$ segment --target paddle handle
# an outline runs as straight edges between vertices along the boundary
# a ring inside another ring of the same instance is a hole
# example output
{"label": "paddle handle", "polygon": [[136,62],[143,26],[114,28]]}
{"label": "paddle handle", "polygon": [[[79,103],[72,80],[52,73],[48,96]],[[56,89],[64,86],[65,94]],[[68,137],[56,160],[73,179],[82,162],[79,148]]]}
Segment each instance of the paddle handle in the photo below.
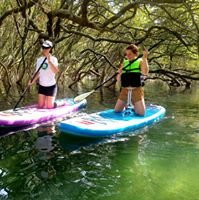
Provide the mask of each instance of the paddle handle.
{"label": "paddle handle", "polygon": [[[29,85],[28,85],[23,92],[16,104],[13,109],[13,110],[17,110],[16,109],[23,98],[29,87]],[[46,56],[40,66],[31,79],[31,83],[32,82],[39,72],[45,62],[47,58]]]}

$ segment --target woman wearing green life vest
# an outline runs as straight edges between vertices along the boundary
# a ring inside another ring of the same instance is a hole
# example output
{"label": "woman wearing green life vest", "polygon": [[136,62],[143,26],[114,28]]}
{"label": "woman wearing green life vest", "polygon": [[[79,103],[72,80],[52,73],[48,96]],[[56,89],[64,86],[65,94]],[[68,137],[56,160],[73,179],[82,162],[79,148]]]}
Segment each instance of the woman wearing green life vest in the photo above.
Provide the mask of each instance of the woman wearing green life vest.
{"label": "woman wearing green life vest", "polygon": [[122,112],[124,109],[126,105],[129,88],[132,89],[132,103],[134,106],[135,113],[142,116],[145,114],[145,110],[144,91],[143,86],[142,75],[147,76],[149,71],[149,67],[147,58],[149,53],[146,49],[143,51],[143,55],[142,58],[138,59],[138,48],[136,45],[130,44],[125,50],[125,56],[126,58],[123,63],[119,70],[119,72],[117,76],[117,81],[121,81],[122,88],[119,97],[115,106],[115,112]]}

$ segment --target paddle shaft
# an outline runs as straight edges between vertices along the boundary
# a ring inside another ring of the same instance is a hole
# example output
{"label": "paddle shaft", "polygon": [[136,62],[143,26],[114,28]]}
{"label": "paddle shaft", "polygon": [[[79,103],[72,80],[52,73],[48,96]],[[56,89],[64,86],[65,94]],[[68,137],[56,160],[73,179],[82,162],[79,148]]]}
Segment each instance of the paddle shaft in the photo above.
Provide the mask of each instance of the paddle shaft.
{"label": "paddle shaft", "polygon": [[[16,109],[23,98],[25,94],[29,87],[29,85],[28,85],[23,92],[16,104],[13,109],[13,110],[17,110]],[[46,56],[40,66],[31,79],[31,83],[32,82],[39,72],[45,62],[47,58]]]}

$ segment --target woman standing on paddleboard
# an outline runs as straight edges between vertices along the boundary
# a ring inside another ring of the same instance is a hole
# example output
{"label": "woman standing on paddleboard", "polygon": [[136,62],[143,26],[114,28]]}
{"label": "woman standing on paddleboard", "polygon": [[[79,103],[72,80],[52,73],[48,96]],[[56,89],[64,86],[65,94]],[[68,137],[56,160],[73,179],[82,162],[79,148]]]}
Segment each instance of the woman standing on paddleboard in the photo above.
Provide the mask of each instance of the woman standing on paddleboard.
{"label": "woman standing on paddleboard", "polygon": [[117,77],[117,81],[121,81],[122,88],[119,97],[115,106],[115,111],[118,112],[122,112],[124,108],[126,105],[128,93],[130,88],[132,92],[132,103],[134,106],[135,113],[142,116],[145,114],[145,110],[144,93],[142,75],[148,75],[149,69],[148,61],[147,59],[149,52],[145,49],[143,53],[143,57],[139,59],[138,58],[138,47],[134,44],[130,45],[126,48],[125,53],[126,59],[125,59],[123,64],[119,70],[119,73]]}
{"label": "woman standing on paddleboard", "polygon": [[[47,109],[54,108],[54,104],[57,91],[57,86],[55,76],[55,74],[59,71],[58,66],[58,62],[57,58],[51,55],[53,44],[50,40],[45,40],[42,44],[42,55],[41,57],[37,59],[36,66],[36,71],[41,67],[38,74],[37,75],[32,82],[29,82],[29,86],[30,85],[34,84],[37,80],[39,80],[38,99],[38,107],[41,108]],[[46,60],[43,64],[43,62],[46,57]]]}

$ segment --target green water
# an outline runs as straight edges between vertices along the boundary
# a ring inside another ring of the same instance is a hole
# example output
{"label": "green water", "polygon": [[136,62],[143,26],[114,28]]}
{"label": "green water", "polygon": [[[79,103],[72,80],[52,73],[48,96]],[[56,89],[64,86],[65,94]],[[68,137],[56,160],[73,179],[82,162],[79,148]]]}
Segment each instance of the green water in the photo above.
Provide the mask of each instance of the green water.
{"label": "green water", "polygon": [[[0,199],[32,199],[45,200],[49,199],[56,200],[128,200],[195,200],[199,199],[199,110],[199,90],[195,88],[191,90],[178,94],[175,92],[171,92],[155,87],[156,88],[146,90],[146,98],[148,103],[152,102],[164,106],[167,110],[167,114],[165,119],[159,123],[151,127],[144,129],[134,136],[131,135],[119,138],[112,138],[95,141],[72,138],[62,134],[59,131],[53,124],[45,125],[36,129],[27,131],[20,131],[15,134],[10,135],[0,138]],[[99,92],[88,98],[88,108],[82,112],[91,112],[113,107],[116,99],[116,94],[106,89],[103,94]],[[5,99],[0,99],[1,103],[1,109],[11,106],[8,104],[2,105]]]}

